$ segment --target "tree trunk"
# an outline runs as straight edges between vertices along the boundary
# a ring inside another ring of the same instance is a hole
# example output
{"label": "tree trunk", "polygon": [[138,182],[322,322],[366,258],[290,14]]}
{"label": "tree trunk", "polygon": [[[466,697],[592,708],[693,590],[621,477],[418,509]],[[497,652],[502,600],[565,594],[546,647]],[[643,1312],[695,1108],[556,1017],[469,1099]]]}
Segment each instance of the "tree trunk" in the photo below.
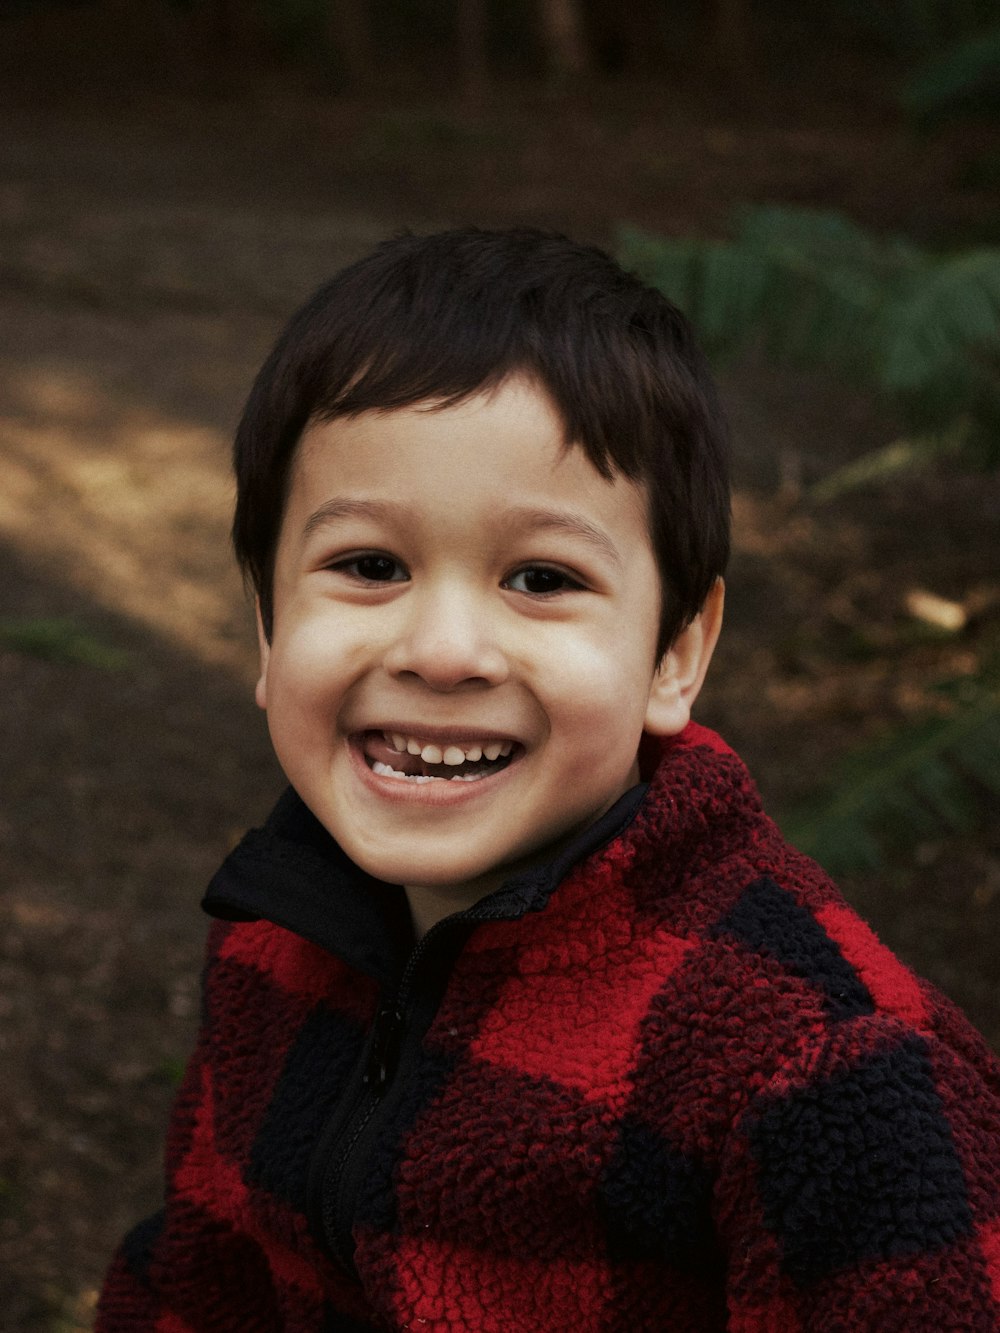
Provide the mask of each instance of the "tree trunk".
{"label": "tree trunk", "polygon": [[345,83],[352,91],[363,91],[374,86],[376,65],[372,29],[371,5],[368,0],[329,0],[328,30],[330,41],[342,60]]}
{"label": "tree trunk", "polygon": [[637,73],[648,76],[661,74],[672,57],[665,40],[665,20],[663,0],[632,0],[626,5],[620,0],[586,0],[583,9],[587,24],[593,63],[603,72],[617,75]]}
{"label": "tree trunk", "polygon": [[468,108],[474,110],[482,105],[489,82],[487,55],[487,17],[486,0],[458,0],[458,48],[459,66],[463,99]]}
{"label": "tree trunk", "polygon": [[589,53],[584,35],[582,17],[579,0],[539,0],[539,18],[551,73],[555,79],[562,81],[576,79],[588,72],[590,67]]}
{"label": "tree trunk", "polygon": [[254,24],[239,0],[209,0],[202,10],[195,10],[194,14],[207,64],[207,72],[213,88],[218,92],[236,88],[250,65],[260,60],[263,48],[260,31]]}
{"label": "tree trunk", "polygon": [[750,63],[751,53],[749,49],[750,35],[750,25],[749,20],[750,0],[713,0],[713,45],[719,67],[731,74],[736,74]]}
{"label": "tree trunk", "polygon": [[210,44],[214,55],[222,60],[227,61],[234,55],[237,45],[237,20],[233,0],[212,0],[210,8]]}

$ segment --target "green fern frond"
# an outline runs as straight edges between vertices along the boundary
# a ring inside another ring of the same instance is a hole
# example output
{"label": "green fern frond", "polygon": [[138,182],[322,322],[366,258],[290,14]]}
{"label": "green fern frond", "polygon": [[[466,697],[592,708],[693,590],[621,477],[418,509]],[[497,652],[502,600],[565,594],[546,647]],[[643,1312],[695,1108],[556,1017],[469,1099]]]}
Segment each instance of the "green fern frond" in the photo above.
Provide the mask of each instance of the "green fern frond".
{"label": "green fern frond", "polygon": [[[892,401],[920,443],[912,455],[921,459],[962,449],[969,462],[989,465],[1000,460],[1000,249],[982,249],[945,258],[924,253],[903,239],[874,237],[840,214],[770,206],[744,211],[732,241],[688,239],[661,240],[632,229],[621,234],[622,261],[667,293],[689,315],[711,352],[720,355],[760,341],[774,357],[796,364],[837,368]],[[856,468],[860,480],[879,475],[884,459],[874,456]],[[833,489],[846,489],[842,475]]]}
{"label": "green fern frond", "polygon": [[970,832],[1000,803],[1000,697],[995,672],[961,683],[967,697],[951,716],[931,718],[899,730],[875,746],[856,752],[845,761],[830,787],[791,811],[780,822],[790,840],[835,874],[878,868],[887,847],[905,840],[928,841],[949,833]]}
{"label": "green fern frond", "polygon": [[872,241],[869,235],[844,214],[829,210],[810,210],[770,204],[742,208],[737,216],[736,241],[763,249],[779,249],[812,257],[823,253],[827,259],[848,256],[867,255],[872,249]]}
{"label": "green fern frond", "polygon": [[840,212],[773,205],[759,205],[741,210],[737,216],[734,240],[737,245],[784,256],[825,274],[848,273],[871,284],[880,285],[885,277],[923,263],[923,253],[903,238],[874,236]]}
{"label": "green fern frond", "polygon": [[804,364],[859,364],[870,376],[877,357],[876,335],[880,307],[894,293],[901,273],[909,276],[921,261],[914,251],[903,243],[876,241],[841,215],[769,206],[743,211],[733,241],[659,240],[631,229],[622,235],[620,252],[624,262],[667,293],[689,316],[710,348],[733,352],[755,338],[762,338],[773,355]]}
{"label": "green fern frond", "polygon": [[886,342],[881,379],[886,389],[905,394],[927,395],[944,390],[964,366],[975,365],[980,358],[992,356],[1000,359],[1000,250],[980,249],[928,265],[919,283],[913,283],[905,297],[896,304],[884,326]]}
{"label": "green fern frond", "polygon": [[950,119],[966,117],[1000,116],[1000,25],[988,29],[948,44],[945,49],[920,65],[908,78],[902,90],[901,99],[905,111],[924,129],[931,129]]}
{"label": "green fern frond", "polygon": [[762,295],[760,270],[754,263],[732,263],[733,249],[731,243],[691,238],[659,238],[634,228],[621,228],[618,251],[623,264],[663,292],[697,325],[704,344],[711,350],[722,351],[745,337],[758,318]]}
{"label": "green fern frond", "polygon": [[834,9],[853,21],[868,38],[901,55],[910,56],[939,51],[947,45],[996,21],[996,0],[837,0]]}

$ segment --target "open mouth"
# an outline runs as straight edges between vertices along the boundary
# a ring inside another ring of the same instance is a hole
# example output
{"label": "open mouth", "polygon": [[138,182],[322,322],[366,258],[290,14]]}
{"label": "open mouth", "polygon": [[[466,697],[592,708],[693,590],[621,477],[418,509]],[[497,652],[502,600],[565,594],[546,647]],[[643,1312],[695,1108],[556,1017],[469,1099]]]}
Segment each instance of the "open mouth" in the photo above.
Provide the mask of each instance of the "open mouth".
{"label": "open mouth", "polygon": [[449,742],[445,744],[399,733],[368,731],[361,737],[361,749],[368,767],[381,776],[417,783],[444,781],[475,782],[499,772],[509,765],[522,747],[515,741],[490,739]]}

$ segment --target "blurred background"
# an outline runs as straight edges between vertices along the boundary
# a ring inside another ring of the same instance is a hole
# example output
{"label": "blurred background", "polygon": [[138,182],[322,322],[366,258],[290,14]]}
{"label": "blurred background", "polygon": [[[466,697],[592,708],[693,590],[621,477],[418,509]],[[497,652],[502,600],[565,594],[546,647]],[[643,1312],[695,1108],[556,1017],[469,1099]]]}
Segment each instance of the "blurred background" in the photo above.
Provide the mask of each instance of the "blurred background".
{"label": "blurred background", "polygon": [[228,553],[229,439],[252,376],[284,318],[322,278],[390,232],[463,223],[544,225],[606,246],[666,289],[697,323],[721,378],[735,433],[735,542],[725,635],[699,713],[744,753],[787,832],[831,868],[889,945],[962,1005],[995,1048],[1000,1048],[1000,696],[1000,6],[996,0],[632,0],[0,0],[0,1050],[0,1307],[4,1329],[61,1333],[90,1328],[100,1275],[123,1229],[159,1203],[162,1131],[196,1020],[204,882],[245,827],[262,819],[281,785],[253,699],[253,619]]}

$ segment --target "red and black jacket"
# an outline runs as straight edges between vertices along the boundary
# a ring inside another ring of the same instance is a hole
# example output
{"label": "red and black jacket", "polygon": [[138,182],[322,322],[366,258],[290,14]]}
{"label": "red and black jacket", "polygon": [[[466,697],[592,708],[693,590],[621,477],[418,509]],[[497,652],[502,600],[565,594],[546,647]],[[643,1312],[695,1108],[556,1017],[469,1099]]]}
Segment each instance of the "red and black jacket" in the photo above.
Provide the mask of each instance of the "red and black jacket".
{"label": "red and black jacket", "polygon": [[361,1333],[368,1330],[680,1333],[876,1330],[927,1333],[1000,1329],[1000,1067],[955,1007],[902,966],[848,907],[820,869],[782,842],[740,761],[713,734],[693,725],[661,749],[649,784],[635,789],[555,863],[520,876],[413,945],[402,891],[362,876],[291,792],[227,860],[205,898],[213,916],[199,1042],[179,1094],[168,1137],[166,1208],[130,1234],[113,1262],[100,1303],[96,1333]]}

